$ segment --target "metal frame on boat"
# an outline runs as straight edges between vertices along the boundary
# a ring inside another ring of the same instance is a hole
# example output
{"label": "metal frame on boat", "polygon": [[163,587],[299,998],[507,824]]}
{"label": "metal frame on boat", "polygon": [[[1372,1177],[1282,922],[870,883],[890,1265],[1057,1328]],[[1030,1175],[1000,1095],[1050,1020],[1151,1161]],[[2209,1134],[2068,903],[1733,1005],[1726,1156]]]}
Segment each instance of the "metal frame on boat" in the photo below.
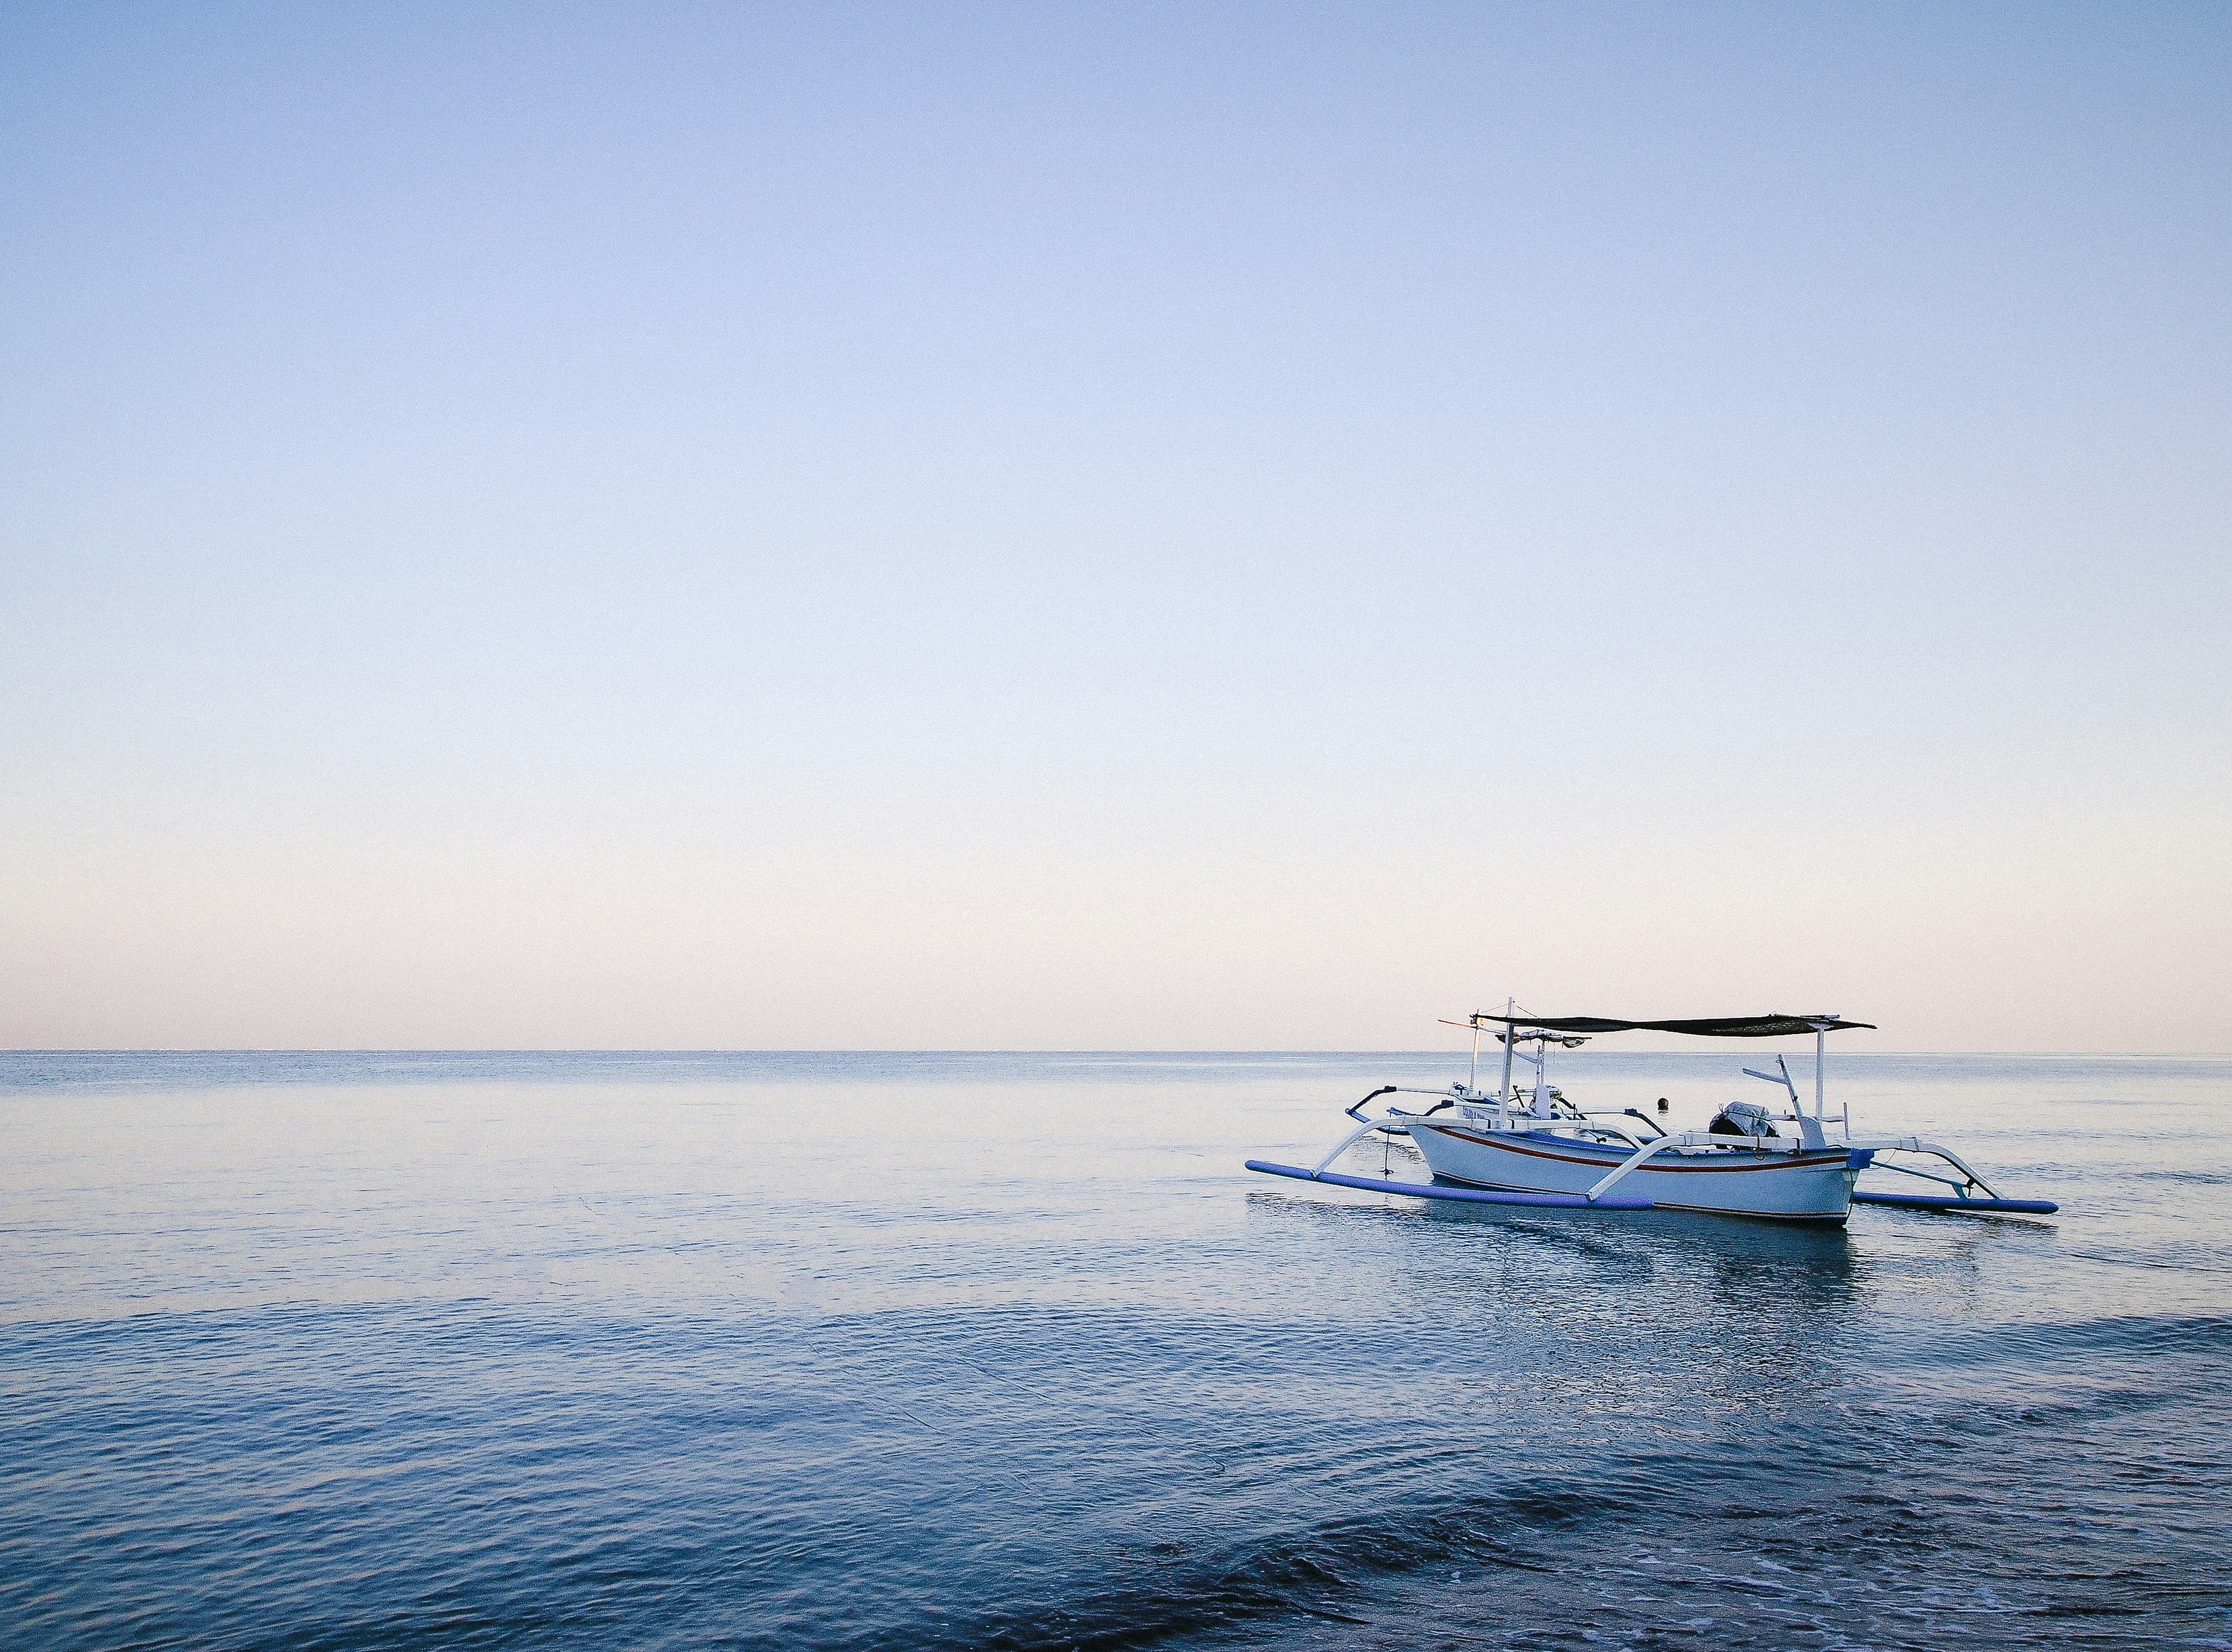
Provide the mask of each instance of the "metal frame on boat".
{"label": "metal frame on boat", "polygon": [[[1263,1174],[1458,1202],[1627,1212],[1673,1209],[1817,1224],[1843,1224],[1853,1202],[1957,1214],[2054,1214],[2052,1201],[2002,1198],[1952,1150],[1915,1136],[1854,1140],[1848,1107],[1834,1115],[1826,1113],[1826,1037],[1830,1031],[1871,1026],[1830,1014],[1653,1021],[1523,1016],[1509,1004],[1504,1013],[1476,1012],[1461,1025],[1473,1031],[1472,1070],[1467,1082],[1435,1091],[1384,1085],[1346,1110],[1358,1125],[1311,1169],[1250,1159],[1246,1167]],[[1787,1093],[1788,1112],[1740,1100],[1720,1108],[1706,1131],[1669,1132],[1639,1109],[1581,1108],[1548,1081],[1549,1050],[1575,1048],[1599,1034],[1631,1030],[1729,1039],[1813,1036],[1815,1063],[1810,1114],[1781,1056],[1772,1072],[1744,1068],[1745,1075],[1776,1084]],[[1329,1167],[1358,1141],[1372,1133],[1411,1137],[1435,1177],[1427,1184],[1339,1174]],[[1872,1167],[1943,1185],[1950,1194],[1856,1191],[1859,1176]],[[1493,1093],[1478,1089],[1478,1062],[1483,1031],[1503,1044],[1502,1085]],[[1414,1113],[1389,1103],[1380,1117],[1363,1110],[1381,1096],[1431,1096],[1435,1105]],[[1884,1157],[1888,1154],[1939,1161],[1957,1176]],[[1514,1059],[1534,1068],[1532,1085],[1514,1085]]]}

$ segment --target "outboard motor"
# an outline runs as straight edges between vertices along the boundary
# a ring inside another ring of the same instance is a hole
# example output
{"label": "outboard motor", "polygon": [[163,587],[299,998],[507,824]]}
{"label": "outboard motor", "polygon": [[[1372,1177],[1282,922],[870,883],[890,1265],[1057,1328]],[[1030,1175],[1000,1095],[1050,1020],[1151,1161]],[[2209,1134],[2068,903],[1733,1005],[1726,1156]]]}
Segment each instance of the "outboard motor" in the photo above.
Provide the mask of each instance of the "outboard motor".
{"label": "outboard motor", "polygon": [[1709,1124],[1708,1130],[1713,1134],[1742,1136],[1777,1137],[1779,1134],[1771,1121],[1772,1116],[1766,1107],[1753,1102],[1734,1102],[1725,1105]]}

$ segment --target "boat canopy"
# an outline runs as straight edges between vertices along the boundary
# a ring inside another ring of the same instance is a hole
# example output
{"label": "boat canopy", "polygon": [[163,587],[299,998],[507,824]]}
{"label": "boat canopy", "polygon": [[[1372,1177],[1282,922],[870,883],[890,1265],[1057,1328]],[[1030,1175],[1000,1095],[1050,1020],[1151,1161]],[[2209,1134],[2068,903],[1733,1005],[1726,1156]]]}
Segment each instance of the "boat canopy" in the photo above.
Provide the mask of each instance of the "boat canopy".
{"label": "boat canopy", "polygon": [[1502,1023],[1515,1030],[1536,1029],[1553,1032],[1593,1034],[1634,1031],[1650,1031],[1710,1037],[1764,1037],[1801,1036],[1835,1030],[1855,1029],[1875,1030],[1873,1024],[1850,1021],[1831,1015],[1799,1016],[1775,1015],[1738,1018],[1643,1021],[1588,1017],[1548,1018],[1478,1011],[1473,1018],[1475,1024]]}

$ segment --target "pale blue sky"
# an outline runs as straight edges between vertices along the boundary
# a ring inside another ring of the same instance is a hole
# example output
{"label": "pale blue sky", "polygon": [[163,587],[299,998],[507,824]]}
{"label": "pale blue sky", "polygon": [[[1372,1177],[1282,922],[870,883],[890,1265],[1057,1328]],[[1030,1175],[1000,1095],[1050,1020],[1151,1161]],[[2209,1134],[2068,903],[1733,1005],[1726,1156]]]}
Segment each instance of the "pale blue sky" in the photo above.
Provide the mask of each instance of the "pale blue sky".
{"label": "pale blue sky", "polygon": [[1476,1003],[1632,1016],[1833,1009],[1885,1024],[1877,1048],[2232,1050],[2231,739],[2232,12],[2219,7],[553,7],[0,10],[0,1042],[22,1045],[1418,1046]]}

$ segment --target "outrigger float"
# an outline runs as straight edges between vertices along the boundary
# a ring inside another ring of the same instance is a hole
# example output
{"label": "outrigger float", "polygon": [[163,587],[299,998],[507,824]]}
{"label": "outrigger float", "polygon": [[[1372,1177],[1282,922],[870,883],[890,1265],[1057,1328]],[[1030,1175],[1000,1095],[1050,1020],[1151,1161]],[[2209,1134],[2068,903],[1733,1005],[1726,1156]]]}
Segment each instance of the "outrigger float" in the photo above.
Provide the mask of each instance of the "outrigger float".
{"label": "outrigger float", "polygon": [[[1624,1212],[1670,1209],[1820,1224],[1844,1224],[1854,1202],[1958,1214],[2054,1214],[2053,1201],[2002,1198],[1952,1150],[1917,1137],[1853,1139],[1848,1107],[1833,1116],[1824,1110],[1826,1033],[1872,1025],[1827,1015],[1651,1021],[1521,1016],[1511,1005],[1503,1014],[1477,1012],[1462,1024],[1474,1033],[1471,1077],[1439,1091],[1384,1085],[1345,1110],[1359,1124],[1312,1169],[1249,1159],[1249,1171],[1408,1196],[1481,1204]],[[1746,1076],[1780,1085],[1789,1111],[1737,1100],[1721,1108],[1705,1131],[1668,1132],[1640,1109],[1586,1109],[1570,1101],[1547,1077],[1548,1051],[1577,1047],[1598,1035],[1635,1030],[1729,1039],[1813,1036],[1815,1048],[1811,1114],[1781,1055],[1772,1072],[1743,1068]],[[1341,1174],[1328,1168],[1357,1141],[1372,1134],[1410,1136],[1434,1175],[1431,1184]],[[1871,1167],[1943,1185],[1950,1193],[1858,1191],[1854,1184]],[[1502,1088],[1494,1093],[1478,1089],[1480,1039],[1485,1031],[1503,1045]],[[1411,1113],[1390,1102],[1380,1117],[1363,1110],[1379,1096],[1431,1096],[1433,1106]],[[1532,1085],[1514,1087],[1514,1057],[1534,1067]],[[1905,1159],[1940,1161],[1958,1174],[1915,1166]]]}

